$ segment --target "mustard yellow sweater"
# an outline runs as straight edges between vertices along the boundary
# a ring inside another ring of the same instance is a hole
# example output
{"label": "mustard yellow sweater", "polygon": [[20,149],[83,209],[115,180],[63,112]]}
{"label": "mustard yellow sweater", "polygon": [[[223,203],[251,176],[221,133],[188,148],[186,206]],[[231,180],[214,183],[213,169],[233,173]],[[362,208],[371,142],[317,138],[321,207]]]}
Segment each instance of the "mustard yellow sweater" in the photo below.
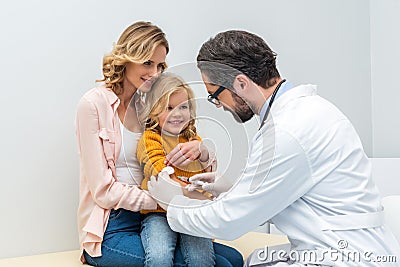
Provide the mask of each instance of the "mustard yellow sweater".
{"label": "mustard yellow sweater", "polygon": [[[146,130],[139,141],[137,148],[137,158],[143,170],[144,176],[142,183],[142,189],[148,190],[147,183],[152,175],[156,176],[167,164],[164,164],[165,156],[179,143],[183,143],[188,141],[187,139],[181,136],[169,136],[164,134],[162,135],[151,130]],[[194,161],[183,167],[174,167],[176,177],[177,176],[181,176],[190,177],[196,174],[206,172],[198,161]],[[142,210],[141,213],[158,212],[165,212],[162,208],[158,207],[157,210]],[[198,136],[196,136],[197,141],[202,139]]]}

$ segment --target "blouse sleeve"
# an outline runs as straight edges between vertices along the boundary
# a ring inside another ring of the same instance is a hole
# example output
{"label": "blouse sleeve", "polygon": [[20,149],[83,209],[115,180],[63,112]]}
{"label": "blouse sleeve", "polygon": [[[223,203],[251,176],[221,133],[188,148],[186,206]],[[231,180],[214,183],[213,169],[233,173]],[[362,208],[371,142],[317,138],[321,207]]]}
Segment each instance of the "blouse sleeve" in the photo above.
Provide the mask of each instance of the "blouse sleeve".
{"label": "blouse sleeve", "polygon": [[112,130],[100,131],[98,110],[95,104],[88,99],[82,98],[78,105],[76,117],[76,133],[78,141],[81,169],[81,183],[86,184],[96,204],[105,209],[117,209],[122,208],[133,211],[138,211],[142,209],[156,209],[156,203],[148,193],[135,186],[128,185],[117,182],[107,161],[105,153],[107,149],[114,149],[113,139],[115,134]]}

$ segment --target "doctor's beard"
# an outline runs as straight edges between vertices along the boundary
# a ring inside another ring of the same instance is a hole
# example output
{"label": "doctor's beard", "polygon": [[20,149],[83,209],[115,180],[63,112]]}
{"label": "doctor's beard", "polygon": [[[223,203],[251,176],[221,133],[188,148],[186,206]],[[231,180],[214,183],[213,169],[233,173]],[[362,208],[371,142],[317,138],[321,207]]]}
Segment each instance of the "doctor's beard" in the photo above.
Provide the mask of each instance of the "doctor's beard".
{"label": "doctor's beard", "polygon": [[251,107],[241,98],[235,94],[236,93],[231,92],[235,105],[233,109],[224,109],[230,111],[233,116],[237,122],[242,123],[244,123],[251,119],[254,115],[254,112],[253,112]]}

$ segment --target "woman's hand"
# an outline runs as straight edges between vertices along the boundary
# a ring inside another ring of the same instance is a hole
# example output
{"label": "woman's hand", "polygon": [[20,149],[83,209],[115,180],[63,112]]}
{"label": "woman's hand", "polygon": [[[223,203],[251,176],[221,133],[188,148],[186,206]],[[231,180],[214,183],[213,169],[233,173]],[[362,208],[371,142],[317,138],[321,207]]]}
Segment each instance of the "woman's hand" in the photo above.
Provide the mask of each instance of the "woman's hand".
{"label": "woman's hand", "polygon": [[193,140],[188,142],[178,144],[166,157],[165,164],[169,166],[171,165],[179,167],[185,166],[191,162],[195,160],[199,160],[203,162],[208,161],[209,157],[208,149],[201,141],[197,140]]}
{"label": "woman's hand", "polygon": [[169,204],[173,198],[175,196],[179,195],[183,195],[183,190],[181,185],[177,182],[171,179],[169,174],[165,171],[161,171],[157,176],[151,176],[148,184],[148,190],[151,195],[164,210],[167,210]]}

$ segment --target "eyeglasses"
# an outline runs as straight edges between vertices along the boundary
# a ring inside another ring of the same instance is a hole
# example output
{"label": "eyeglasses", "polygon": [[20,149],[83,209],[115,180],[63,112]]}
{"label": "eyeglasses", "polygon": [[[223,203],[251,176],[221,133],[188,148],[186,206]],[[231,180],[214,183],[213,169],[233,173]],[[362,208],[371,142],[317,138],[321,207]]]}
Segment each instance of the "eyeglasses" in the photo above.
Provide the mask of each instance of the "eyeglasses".
{"label": "eyeglasses", "polygon": [[220,99],[219,101],[218,96],[222,91],[226,89],[226,88],[222,86],[218,86],[220,87],[212,94],[209,94],[207,98],[207,100],[217,106],[221,104]]}

